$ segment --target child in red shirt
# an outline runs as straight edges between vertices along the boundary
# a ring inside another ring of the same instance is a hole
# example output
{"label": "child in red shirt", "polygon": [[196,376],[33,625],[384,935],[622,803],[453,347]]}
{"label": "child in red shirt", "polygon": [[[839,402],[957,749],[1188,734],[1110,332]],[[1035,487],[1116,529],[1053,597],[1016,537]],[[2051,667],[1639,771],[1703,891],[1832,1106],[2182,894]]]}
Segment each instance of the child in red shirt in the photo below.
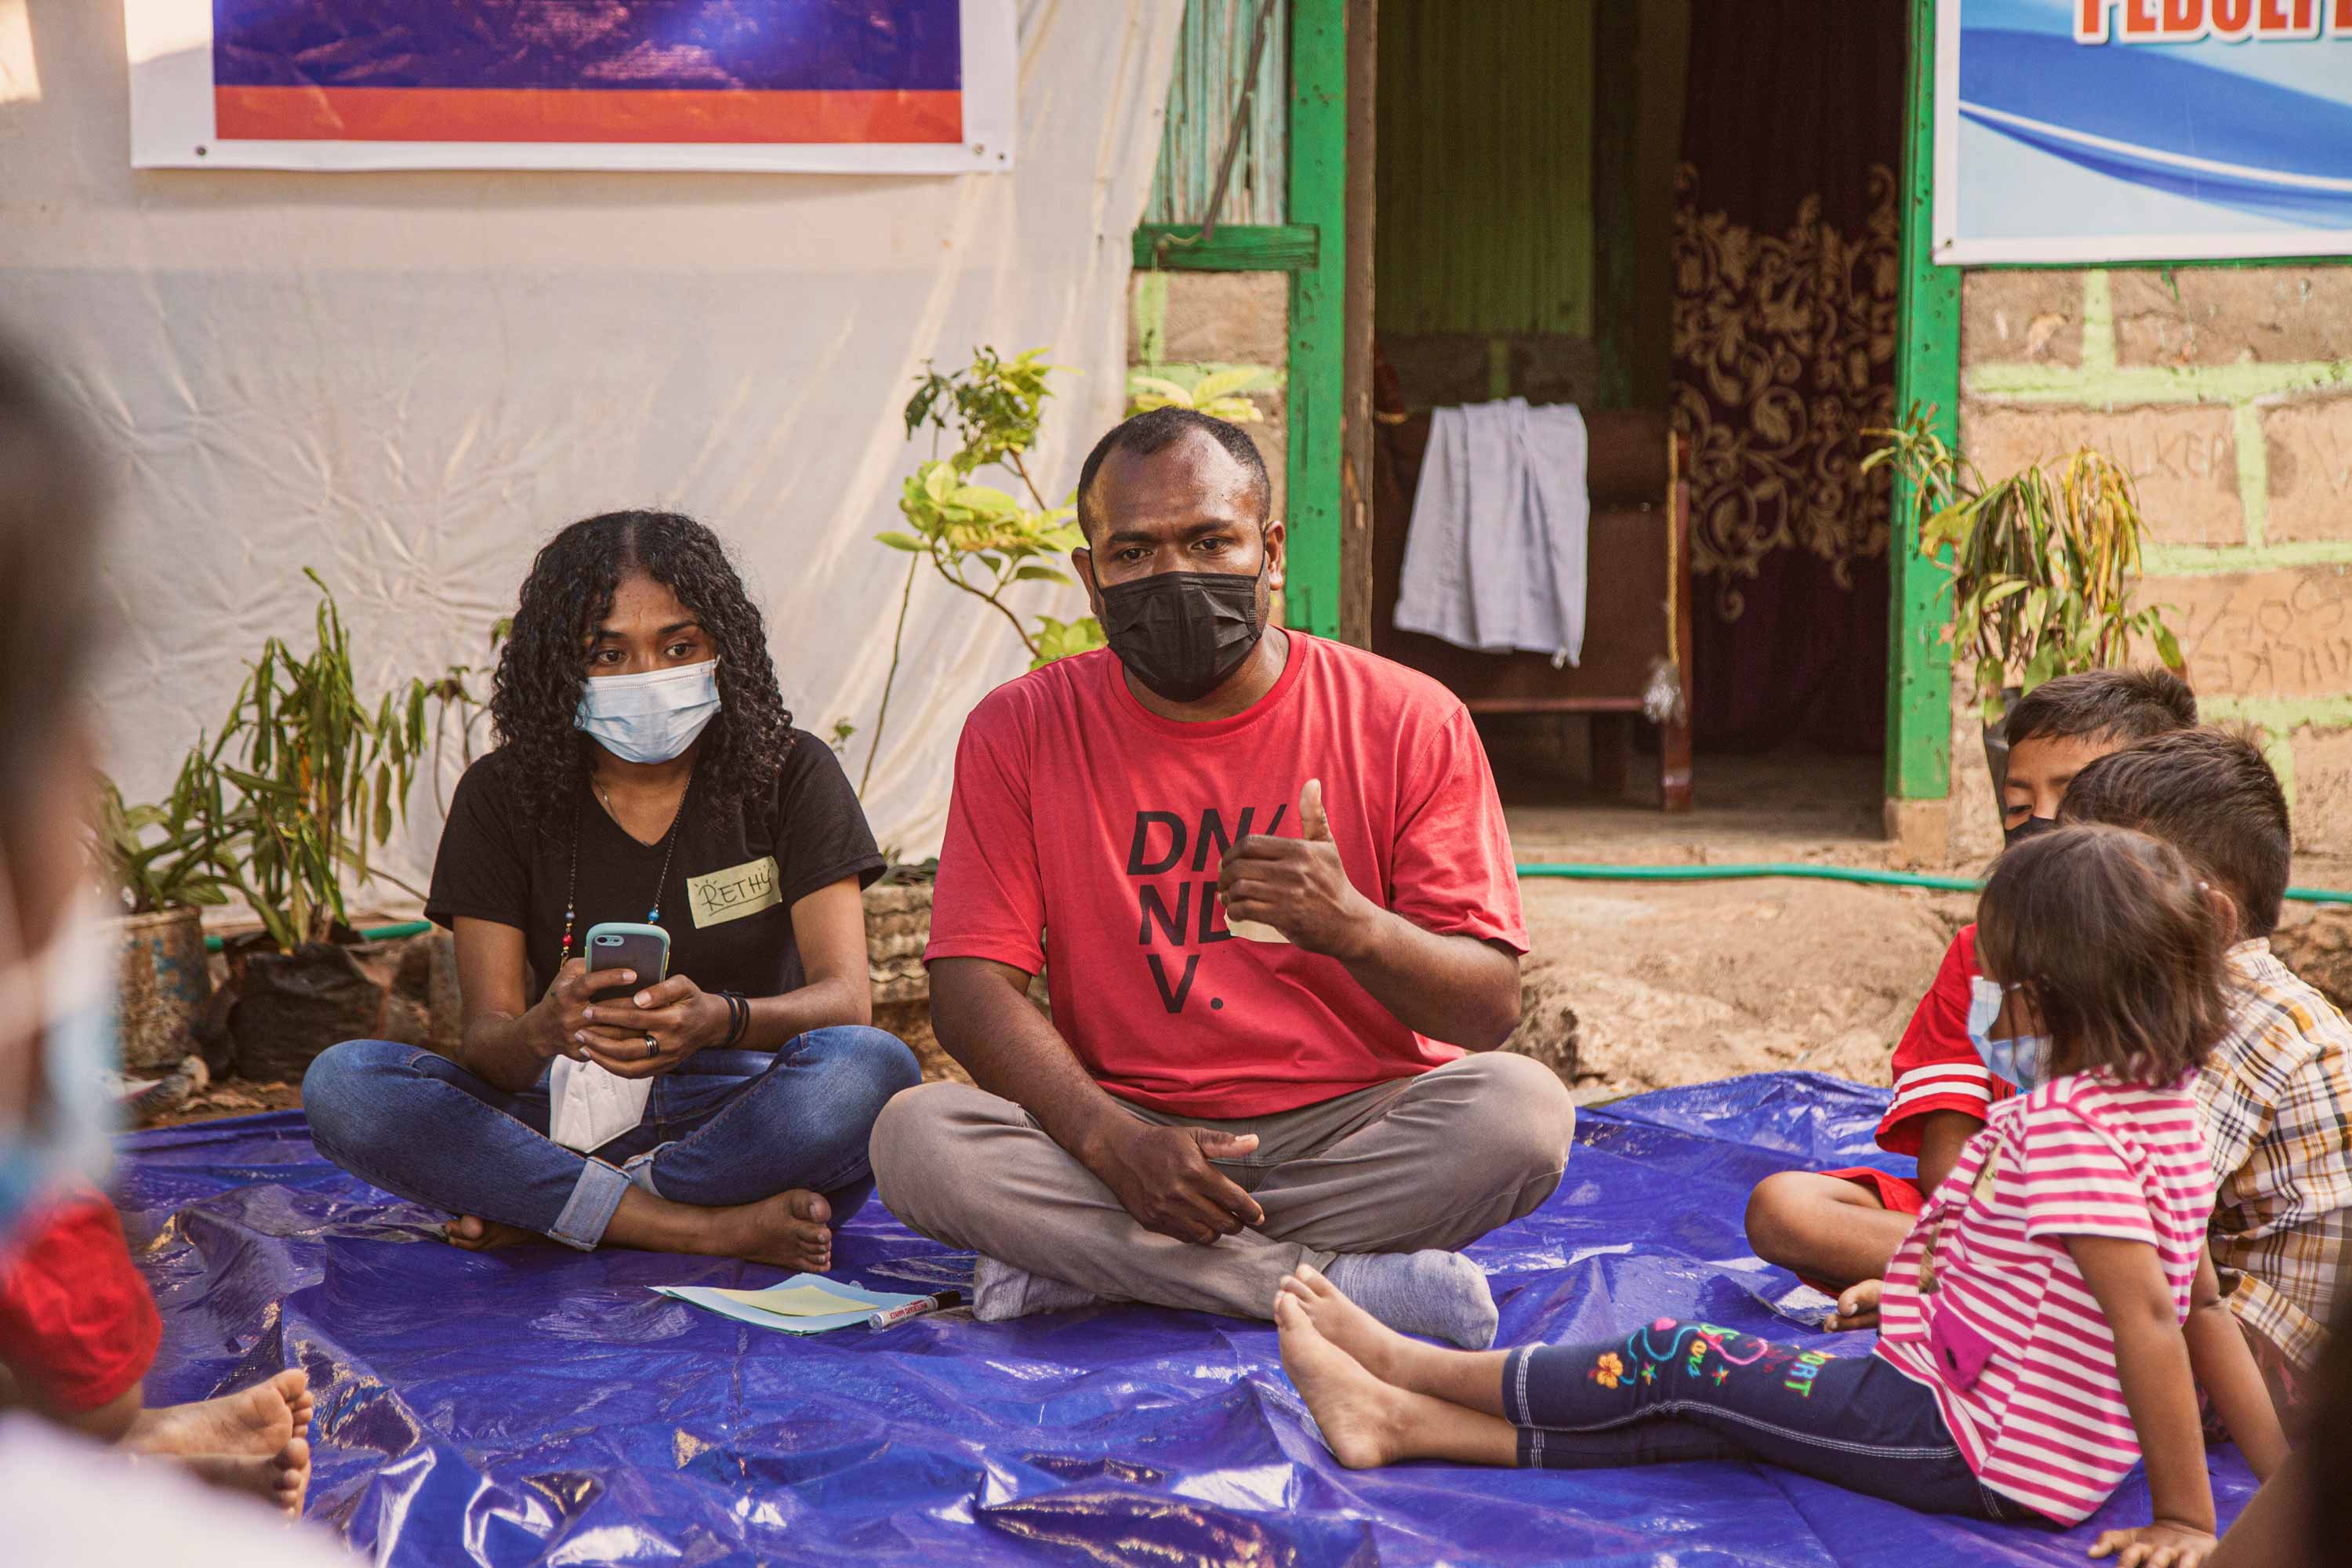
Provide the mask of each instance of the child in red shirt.
{"label": "child in red shirt", "polygon": [[[1932,1192],[1995,1104],[2014,1089],[1986,1069],[1969,1041],[1966,1026],[1972,982],[1979,973],[1972,924],[1958,931],[1892,1056],[1894,1097],[1875,1132],[1880,1148],[1917,1159],[1917,1175],[1908,1178],[1870,1168],[1779,1173],[1757,1184],[1747,1210],[1747,1231],[1756,1255],[1833,1294],[1858,1281],[1879,1279]],[[2104,669],[2061,677],[2034,689],[2017,702],[2007,718],[2008,763],[2002,791],[2005,839],[2011,844],[2053,826],[2066,785],[2088,763],[2140,740],[2196,726],[2196,699],[2182,679],[2163,670]]]}
{"label": "child in red shirt", "polygon": [[160,1317],[149,1289],[134,1266],[114,1206],[99,1193],[77,1190],[27,1218],[0,1258],[0,1408],[22,1403],[62,1426],[137,1453],[171,1456],[208,1482],[266,1498],[298,1518],[309,1471],[307,1433],[313,1403],[303,1371],[290,1369],[250,1388],[207,1401],[149,1410],[143,1401],[143,1380],[153,1363],[161,1336]]}

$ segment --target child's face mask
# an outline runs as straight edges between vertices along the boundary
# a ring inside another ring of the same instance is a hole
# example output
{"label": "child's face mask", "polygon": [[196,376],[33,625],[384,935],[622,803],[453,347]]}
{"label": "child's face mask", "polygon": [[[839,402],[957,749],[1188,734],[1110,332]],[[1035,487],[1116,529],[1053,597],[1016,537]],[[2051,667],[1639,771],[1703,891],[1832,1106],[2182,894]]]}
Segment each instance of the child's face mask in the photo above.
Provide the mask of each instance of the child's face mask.
{"label": "child's face mask", "polygon": [[2021,1036],[1999,1040],[1988,1037],[1999,1016],[2007,993],[2012,989],[1980,975],[1972,978],[1969,1009],[1967,1026],[1969,1041],[1988,1070],[2026,1093],[2046,1079],[2049,1041],[2047,1036]]}

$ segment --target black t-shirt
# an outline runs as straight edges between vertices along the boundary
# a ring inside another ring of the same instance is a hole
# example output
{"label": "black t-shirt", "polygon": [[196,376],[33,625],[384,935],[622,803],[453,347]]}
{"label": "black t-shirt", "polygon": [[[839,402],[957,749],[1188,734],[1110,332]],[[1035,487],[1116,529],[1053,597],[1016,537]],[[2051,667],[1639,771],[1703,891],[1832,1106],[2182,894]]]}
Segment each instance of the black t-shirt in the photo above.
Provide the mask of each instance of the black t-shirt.
{"label": "black t-shirt", "polygon": [[[870,886],[886,865],[836,755],[817,737],[796,731],[772,793],[721,813],[698,788],[689,788],[668,873],[659,889],[660,924],[670,936],[669,973],[688,975],[704,991],[736,991],[753,997],[781,994],[806,984],[789,912],[797,900],[848,876]],[[494,752],[471,766],[459,782],[439,846],[425,914],[444,927],[465,916],[513,926],[525,932],[532,998],[541,994],[559,966],[576,814],[567,810],[544,826],[525,824],[501,753]],[[654,904],[666,847],[641,844],[619,826],[598,802],[583,776],[575,803],[579,842],[572,956],[585,952],[587,931],[600,921],[643,923]]]}

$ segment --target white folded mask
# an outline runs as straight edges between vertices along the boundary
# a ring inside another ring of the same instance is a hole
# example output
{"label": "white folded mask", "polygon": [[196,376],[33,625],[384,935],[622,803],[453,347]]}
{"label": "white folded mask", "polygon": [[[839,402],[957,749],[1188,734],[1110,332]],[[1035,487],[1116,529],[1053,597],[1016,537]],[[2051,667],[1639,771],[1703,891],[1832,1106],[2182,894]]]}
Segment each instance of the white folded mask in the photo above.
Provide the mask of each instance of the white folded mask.
{"label": "white folded mask", "polygon": [[592,1062],[580,1062],[560,1056],[552,1062],[550,1079],[551,1141],[583,1153],[593,1152],[640,1124],[652,1086],[652,1079],[624,1079]]}

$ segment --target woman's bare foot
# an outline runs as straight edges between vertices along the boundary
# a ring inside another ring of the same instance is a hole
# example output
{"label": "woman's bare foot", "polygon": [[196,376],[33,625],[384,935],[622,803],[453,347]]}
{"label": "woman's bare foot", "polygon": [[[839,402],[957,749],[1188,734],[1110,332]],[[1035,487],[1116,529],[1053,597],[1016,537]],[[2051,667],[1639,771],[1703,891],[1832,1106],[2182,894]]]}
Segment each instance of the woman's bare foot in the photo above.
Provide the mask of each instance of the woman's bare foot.
{"label": "woman's bare foot", "polygon": [[1399,1457],[1395,1416],[1400,1393],[1373,1375],[1319,1331],[1297,1296],[1286,1292],[1277,1296],[1274,1310],[1284,1367],[1307,1404],[1333,1454],[1349,1468],[1378,1468]]}
{"label": "woman's bare foot", "polygon": [[481,1251],[540,1239],[537,1234],[522,1227],[470,1215],[457,1215],[445,1225],[445,1238],[451,1244],[466,1250]]}
{"label": "woman's bare foot", "polygon": [[1281,1292],[1296,1300],[1317,1331],[1381,1382],[1407,1389],[1419,1386],[1411,1374],[1416,1358],[1438,1352],[1392,1330],[1364,1310],[1311,1266],[1303,1264],[1281,1282]]}
{"label": "woman's bare foot", "polygon": [[711,1211],[714,1254],[815,1273],[824,1273],[831,1268],[831,1210],[825,1199],[813,1191],[794,1189],[755,1203]]}
{"label": "woman's bare foot", "polygon": [[278,1453],[294,1436],[306,1436],[313,1405],[305,1372],[292,1368],[246,1389],[214,1399],[143,1411],[121,1441],[124,1447],[139,1452],[190,1456],[268,1456]]}
{"label": "woman's bare foot", "polygon": [[300,1519],[310,1472],[310,1445],[304,1437],[291,1437],[275,1453],[265,1456],[233,1456],[213,1455],[176,1456],[174,1459],[200,1479],[222,1489],[247,1493],[271,1502],[290,1519]]}

